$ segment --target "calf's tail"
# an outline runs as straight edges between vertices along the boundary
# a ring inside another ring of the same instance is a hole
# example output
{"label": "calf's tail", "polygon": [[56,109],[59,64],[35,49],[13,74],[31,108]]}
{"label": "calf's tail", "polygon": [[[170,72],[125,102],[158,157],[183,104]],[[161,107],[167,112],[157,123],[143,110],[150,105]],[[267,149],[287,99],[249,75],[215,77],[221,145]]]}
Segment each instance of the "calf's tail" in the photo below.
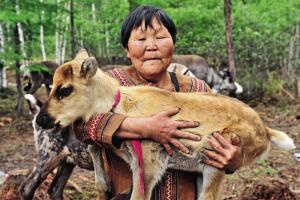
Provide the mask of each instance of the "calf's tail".
{"label": "calf's tail", "polygon": [[267,133],[272,143],[273,144],[279,148],[285,150],[290,150],[296,148],[296,147],[292,139],[285,133],[281,131],[276,130],[268,127],[266,127]]}

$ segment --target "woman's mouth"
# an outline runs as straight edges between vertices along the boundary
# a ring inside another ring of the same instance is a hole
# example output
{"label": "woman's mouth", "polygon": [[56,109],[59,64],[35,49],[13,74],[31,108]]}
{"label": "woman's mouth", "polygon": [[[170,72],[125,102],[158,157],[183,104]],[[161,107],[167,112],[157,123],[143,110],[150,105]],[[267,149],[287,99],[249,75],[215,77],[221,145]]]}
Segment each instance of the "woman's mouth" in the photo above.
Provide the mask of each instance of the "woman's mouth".
{"label": "woman's mouth", "polygon": [[148,59],[144,59],[144,61],[149,61],[162,60],[159,58],[146,58]]}

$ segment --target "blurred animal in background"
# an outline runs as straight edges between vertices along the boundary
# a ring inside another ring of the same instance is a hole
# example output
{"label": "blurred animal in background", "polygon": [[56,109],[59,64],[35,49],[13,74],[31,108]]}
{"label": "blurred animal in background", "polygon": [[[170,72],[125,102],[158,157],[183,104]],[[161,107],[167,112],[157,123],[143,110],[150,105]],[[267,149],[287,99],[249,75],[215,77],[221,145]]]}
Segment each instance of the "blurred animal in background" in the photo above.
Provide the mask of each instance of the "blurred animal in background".
{"label": "blurred animal in background", "polygon": [[[210,86],[213,91],[213,92],[218,93],[221,91],[227,91],[234,94],[239,94],[243,92],[243,89],[241,85],[234,81],[232,76],[228,69],[224,69],[222,70],[218,73],[216,73],[214,69],[210,67],[209,66],[205,60],[201,57],[197,55],[174,55],[173,58],[172,62],[181,64],[187,67],[190,71],[195,76],[199,79],[203,80]],[[176,67],[175,70],[176,72]]]}
{"label": "blurred animal in background", "polygon": [[167,70],[170,72],[173,72],[185,75],[191,77],[196,78],[196,76],[191,72],[189,68],[184,65],[177,63],[171,63]]}
{"label": "blurred animal in background", "polygon": [[35,108],[35,115],[32,121],[32,125],[34,130],[34,138],[37,155],[37,161],[32,171],[19,188],[22,199],[32,199],[36,190],[53,170],[57,168],[57,172],[56,175],[48,189],[48,193],[52,199],[63,199],[63,190],[75,166],[78,166],[84,169],[93,170],[93,163],[90,154],[87,149],[87,145],[76,139],[71,127],[60,130],[53,129],[51,130],[46,130],[37,125],[36,120],[36,116],[38,115],[41,106],[40,101],[30,94],[26,94],[25,98],[31,103],[31,107]]}
{"label": "blurred animal in background", "polygon": [[54,72],[59,65],[56,63],[52,61],[43,61],[38,63],[34,63],[26,67],[25,66],[21,66],[21,71],[23,71],[23,79],[28,82],[25,85],[24,90],[26,93],[33,94],[44,84],[46,88],[47,92],[47,94],[49,94],[51,90],[52,81]]}

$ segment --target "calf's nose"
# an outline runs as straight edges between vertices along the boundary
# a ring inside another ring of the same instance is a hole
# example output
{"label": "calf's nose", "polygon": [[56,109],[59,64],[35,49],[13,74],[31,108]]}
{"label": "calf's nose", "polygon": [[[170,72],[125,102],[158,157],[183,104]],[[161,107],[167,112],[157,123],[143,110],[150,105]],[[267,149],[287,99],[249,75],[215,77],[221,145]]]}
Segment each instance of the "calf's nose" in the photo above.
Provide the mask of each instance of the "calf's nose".
{"label": "calf's nose", "polygon": [[54,120],[46,113],[40,113],[37,117],[36,122],[38,125],[44,129],[49,129],[54,127]]}

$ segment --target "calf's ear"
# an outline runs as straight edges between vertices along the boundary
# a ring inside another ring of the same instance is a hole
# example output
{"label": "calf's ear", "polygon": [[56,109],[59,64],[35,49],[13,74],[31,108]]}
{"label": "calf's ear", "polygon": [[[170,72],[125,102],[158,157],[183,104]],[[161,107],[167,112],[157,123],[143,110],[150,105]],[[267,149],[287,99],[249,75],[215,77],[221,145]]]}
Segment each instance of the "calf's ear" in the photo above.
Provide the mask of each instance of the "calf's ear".
{"label": "calf's ear", "polygon": [[87,53],[86,49],[83,48],[79,49],[79,50],[76,55],[74,59],[75,60],[83,60],[89,57],[88,52]]}
{"label": "calf's ear", "polygon": [[94,76],[95,75],[98,68],[98,65],[97,60],[93,57],[89,57],[85,59],[81,66],[81,68],[80,73],[81,77],[88,78],[90,78]]}

